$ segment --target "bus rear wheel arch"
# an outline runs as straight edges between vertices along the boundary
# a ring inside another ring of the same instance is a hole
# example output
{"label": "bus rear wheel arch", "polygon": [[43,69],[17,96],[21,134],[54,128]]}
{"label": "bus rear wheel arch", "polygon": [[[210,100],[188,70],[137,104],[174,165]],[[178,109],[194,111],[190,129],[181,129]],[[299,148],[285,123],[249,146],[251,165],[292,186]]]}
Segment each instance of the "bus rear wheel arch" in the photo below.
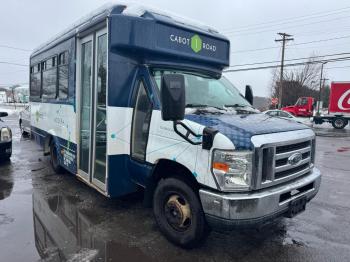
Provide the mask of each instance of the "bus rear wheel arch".
{"label": "bus rear wheel arch", "polygon": [[53,139],[51,139],[50,144],[50,161],[52,168],[55,172],[57,174],[62,174],[64,171],[61,165],[60,164],[58,156],[58,149],[56,144]]}

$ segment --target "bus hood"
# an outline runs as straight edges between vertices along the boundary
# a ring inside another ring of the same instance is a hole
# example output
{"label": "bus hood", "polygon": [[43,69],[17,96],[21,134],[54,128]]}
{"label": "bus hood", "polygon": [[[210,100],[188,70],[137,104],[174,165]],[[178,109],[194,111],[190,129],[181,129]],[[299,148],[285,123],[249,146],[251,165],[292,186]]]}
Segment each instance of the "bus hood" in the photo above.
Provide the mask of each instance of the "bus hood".
{"label": "bus hood", "polygon": [[211,127],[216,129],[231,140],[237,149],[242,150],[252,150],[253,146],[251,142],[251,136],[274,133],[291,131],[304,129],[308,129],[308,127],[304,125],[291,120],[287,120],[258,113],[259,114],[230,115],[231,114],[213,115],[203,114],[199,115],[195,114],[186,115],[186,119],[197,123],[207,127]]}

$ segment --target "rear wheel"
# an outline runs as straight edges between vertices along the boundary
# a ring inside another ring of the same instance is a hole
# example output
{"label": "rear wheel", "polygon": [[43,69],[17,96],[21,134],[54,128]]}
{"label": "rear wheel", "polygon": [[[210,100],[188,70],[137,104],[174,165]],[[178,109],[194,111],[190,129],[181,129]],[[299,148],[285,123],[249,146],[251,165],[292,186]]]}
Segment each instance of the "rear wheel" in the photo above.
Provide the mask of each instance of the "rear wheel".
{"label": "rear wheel", "polygon": [[337,129],[343,129],[348,123],[349,122],[345,119],[340,117],[336,118],[332,121],[332,126]]}
{"label": "rear wheel", "polygon": [[23,126],[22,120],[20,120],[19,124],[21,135],[24,137],[29,136],[29,133],[25,131],[24,127]]}
{"label": "rear wheel", "polygon": [[58,158],[58,151],[57,147],[53,141],[50,144],[50,162],[53,169],[57,174],[62,174],[64,170],[63,169],[60,165]]}
{"label": "rear wheel", "polygon": [[187,248],[192,248],[201,244],[207,235],[207,226],[201,204],[197,195],[187,183],[175,178],[168,178],[160,181],[155,191],[153,199],[153,210],[156,221],[161,231],[166,237],[170,241],[180,246]]}
{"label": "rear wheel", "polygon": [[21,119],[19,123],[19,124],[21,135],[24,135],[24,130]]}

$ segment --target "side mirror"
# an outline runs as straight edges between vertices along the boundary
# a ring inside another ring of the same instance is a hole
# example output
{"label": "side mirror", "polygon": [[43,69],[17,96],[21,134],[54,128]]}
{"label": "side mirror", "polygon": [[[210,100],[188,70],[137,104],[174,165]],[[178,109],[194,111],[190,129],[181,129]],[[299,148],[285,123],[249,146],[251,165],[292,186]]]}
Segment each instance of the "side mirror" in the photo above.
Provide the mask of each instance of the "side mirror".
{"label": "side mirror", "polygon": [[7,117],[8,115],[8,113],[6,112],[0,112],[0,117]]}
{"label": "side mirror", "polygon": [[245,98],[252,106],[253,104],[253,93],[252,89],[250,85],[246,85],[245,94]]}
{"label": "side mirror", "polygon": [[177,74],[163,74],[161,81],[161,89],[160,93],[162,106],[161,107],[162,119],[165,121],[176,121],[184,119],[185,111],[185,80],[183,75]]}

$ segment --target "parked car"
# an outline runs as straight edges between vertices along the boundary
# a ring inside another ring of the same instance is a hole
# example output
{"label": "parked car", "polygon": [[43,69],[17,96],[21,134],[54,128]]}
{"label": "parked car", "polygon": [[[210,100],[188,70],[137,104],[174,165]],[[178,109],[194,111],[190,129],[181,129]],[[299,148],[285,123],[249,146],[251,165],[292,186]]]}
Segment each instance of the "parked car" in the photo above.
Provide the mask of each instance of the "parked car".
{"label": "parked car", "polygon": [[307,126],[311,126],[312,124],[312,123],[309,118],[298,118],[294,116],[290,113],[282,110],[277,110],[277,109],[275,110],[268,110],[263,112],[263,113],[273,117],[279,117],[285,119],[290,120],[307,125]]}
{"label": "parked car", "polygon": [[12,154],[12,133],[11,129],[7,126],[4,120],[2,120],[2,118],[8,116],[8,113],[6,112],[0,112],[0,158],[1,160],[5,159],[5,160],[10,158]]}
{"label": "parked car", "polygon": [[28,104],[19,114],[19,125],[21,132],[22,135],[30,135],[31,131],[30,116],[30,107]]}

